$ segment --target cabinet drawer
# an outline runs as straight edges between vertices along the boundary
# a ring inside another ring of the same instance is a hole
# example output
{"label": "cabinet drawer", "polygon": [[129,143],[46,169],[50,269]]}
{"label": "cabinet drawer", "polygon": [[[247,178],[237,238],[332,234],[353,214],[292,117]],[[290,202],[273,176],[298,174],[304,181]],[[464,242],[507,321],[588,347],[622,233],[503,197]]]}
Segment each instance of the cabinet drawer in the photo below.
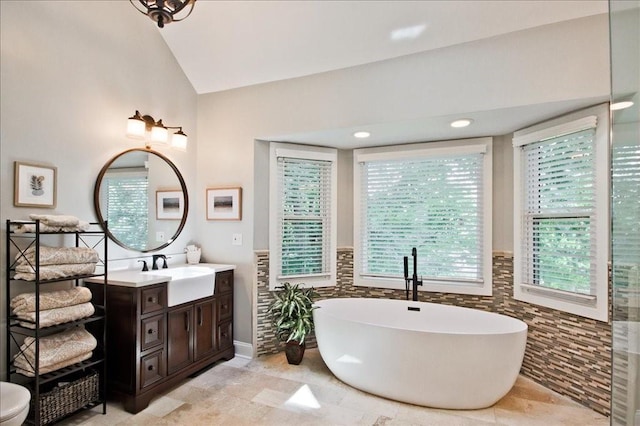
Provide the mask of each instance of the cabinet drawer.
{"label": "cabinet drawer", "polygon": [[141,290],[141,314],[145,314],[161,310],[165,307],[166,294],[164,286],[160,286]]}
{"label": "cabinet drawer", "polygon": [[221,322],[227,320],[231,320],[233,315],[233,299],[232,294],[227,294],[225,295],[217,296],[218,309],[219,321]]}
{"label": "cabinet drawer", "polygon": [[218,272],[215,275],[215,293],[219,294],[231,292],[233,291],[233,270],[228,271]]}
{"label": "cabinet drawer", "polygon": [[218,349],[221,351],[233,346],[233,326],[231,321],[226,321],[218,325]]}
{"label": "cabinet drawer", "polygon": [[166,375],[166,370],[164,358],[164,351],[160,350],[141,358],[140,367],[140,389],[144,388],[162,380]]}
{"label": "cabinet drawer", "polygon": [[164,343],[165,335],[164,328],[165,330],[165,319],[164,315],[157,315],[141,320],[141,334],[140,339],[141,351],[145,351],[150,348]]}

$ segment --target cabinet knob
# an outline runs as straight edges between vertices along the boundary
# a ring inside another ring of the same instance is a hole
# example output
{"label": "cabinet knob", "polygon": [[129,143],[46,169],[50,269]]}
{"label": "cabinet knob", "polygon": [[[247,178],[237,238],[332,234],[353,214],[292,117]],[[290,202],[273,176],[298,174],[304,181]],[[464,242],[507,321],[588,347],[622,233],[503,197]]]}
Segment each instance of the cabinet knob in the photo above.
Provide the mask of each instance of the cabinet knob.
{"label": "cabinet knob", "polygon": [[155,330],[151,328],[149,329],[148,329],[147,333],[150,334],[154,334]]}
{"label": "cabinet knob", "polygon": [[150,297],[146,300],[150,303],[156,303],[156,301],[155,297]]}
{"label": "cabinet knob", "polygon": [[154,370],[154,366],[153,365],[149,365],[148,367],[148,371],[152,371]]}

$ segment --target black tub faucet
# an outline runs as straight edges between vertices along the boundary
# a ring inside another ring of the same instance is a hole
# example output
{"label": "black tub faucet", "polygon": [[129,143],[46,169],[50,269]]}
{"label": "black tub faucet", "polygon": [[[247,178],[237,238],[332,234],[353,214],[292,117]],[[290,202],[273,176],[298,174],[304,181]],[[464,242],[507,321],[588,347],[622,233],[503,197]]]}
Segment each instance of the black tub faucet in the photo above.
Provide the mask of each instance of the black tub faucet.
{"label": "black tub faucet", "polygon": [[162,268],[164,269],[168,268],[167,263],[167,259],[165,255],[161,254],[156,254],[158,255],[152,255],[152,270],[158,270],[157,260],[159,259],[163,259],[163,264]]}
{"label": "black tub faucet", "polygon": [[410,285],[412,288],[412,301],[418,301],[418,291],[417,287],[423,284],[422,279],[418,280],[417,271],[417,249],[412,247],[413,267],[413,273],[411,278],[409,278],[408,267],[408,257],[404,255],[404,274],[406,295],[406,299],[409,300],[409,291]]}

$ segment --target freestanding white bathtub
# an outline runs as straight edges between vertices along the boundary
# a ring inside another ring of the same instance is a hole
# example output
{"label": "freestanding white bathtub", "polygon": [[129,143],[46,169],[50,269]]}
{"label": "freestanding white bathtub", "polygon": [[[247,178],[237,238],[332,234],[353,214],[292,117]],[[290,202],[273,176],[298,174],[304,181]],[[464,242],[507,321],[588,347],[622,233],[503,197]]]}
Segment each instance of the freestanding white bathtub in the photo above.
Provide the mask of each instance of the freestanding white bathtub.
{"label": "freestanding white bathtub", "polygon": [[314,318],[316,338],[322,359],[337,378],[358,389],[387,398],[423,406],[451,409],[478,409],[493,405],[511,389],[518,376],[524,356],[527,333],[526,323],[508,316],[473,309],[429,303],[386,299],[348,298],[323,300],[315,303]]}

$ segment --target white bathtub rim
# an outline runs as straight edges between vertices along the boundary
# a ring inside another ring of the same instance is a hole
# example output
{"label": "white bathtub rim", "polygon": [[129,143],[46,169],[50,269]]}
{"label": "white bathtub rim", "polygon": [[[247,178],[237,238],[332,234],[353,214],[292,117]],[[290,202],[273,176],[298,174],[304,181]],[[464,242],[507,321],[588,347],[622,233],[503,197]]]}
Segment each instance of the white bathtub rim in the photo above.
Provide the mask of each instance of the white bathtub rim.
{"label": "white bathtub rim", "polygon": [[518,318],[510,316],[505,314],[473,308],[429,302],[416,301],[408,301],[400,299],[370,298],[354,298],[344,297],[342,298],[328,298],[314,302],[314,310],[322,310],[322,302],[330,303],[337,300],[368,300],[383,301],[393,303],[404,303],[408,307],[425,307],[434,306],[471,311],[475,314],[479,313],[488,317],[498,318],[502,321],[518,326],[516,329],[489,331],[484,330],[473,332],[475,331],[463,330],[458,331],[452,330],[436,330],[413,327],[397,326],[359,319],[357,320],[341,317],[333,313],[324,311],[320,315],[328,315],[349,322],[353,322],[388,329],[424,333],[446,335],[473,335],[478,336],[501,335],[523,333],[528,333],[528,324]]}

